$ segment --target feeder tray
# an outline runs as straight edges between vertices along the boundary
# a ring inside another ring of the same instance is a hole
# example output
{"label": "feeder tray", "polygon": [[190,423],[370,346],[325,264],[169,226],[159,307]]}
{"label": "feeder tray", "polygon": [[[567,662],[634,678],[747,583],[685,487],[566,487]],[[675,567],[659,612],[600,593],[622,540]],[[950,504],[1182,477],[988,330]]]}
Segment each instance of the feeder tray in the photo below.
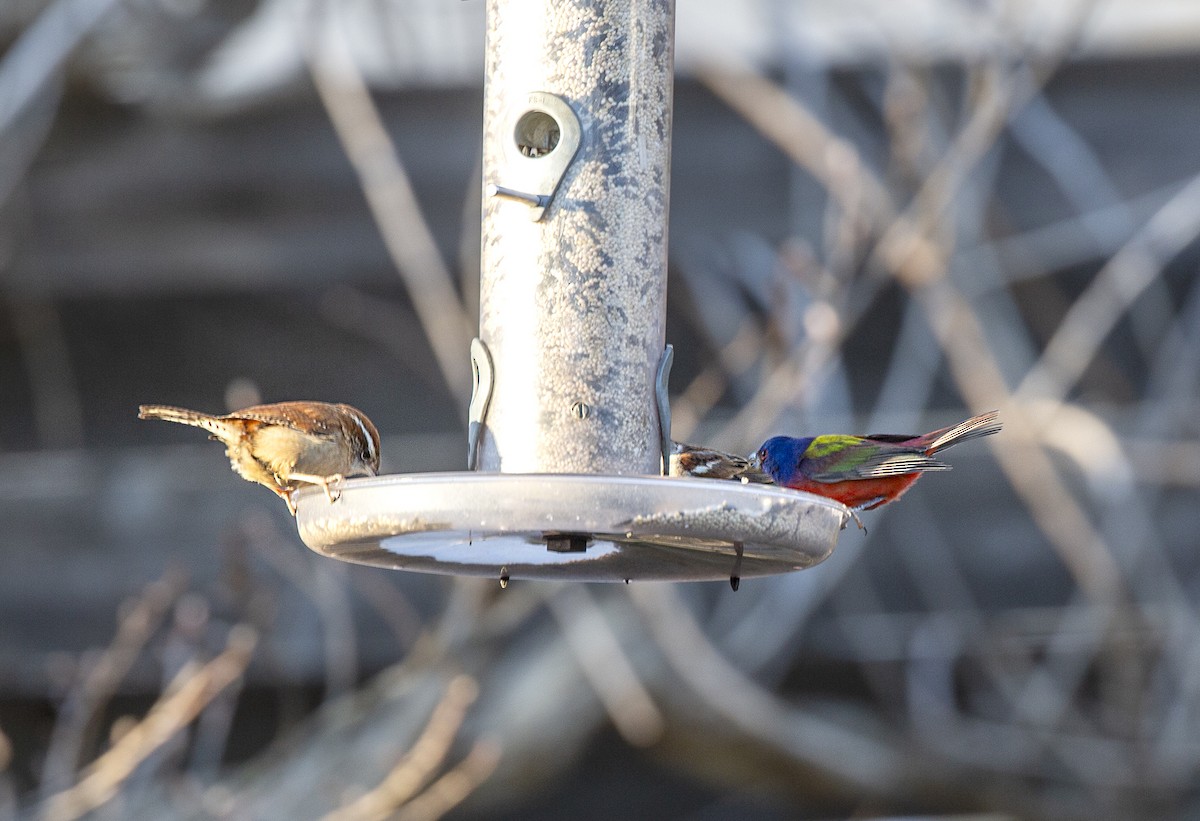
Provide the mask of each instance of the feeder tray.
{"label": "feeder tray", "polygon": [[421,572],[513,579],[546,579],[591,581],[670,580],[716,580],[769,575],[811,567],[829,556],[850,513],[843,505],[815,495],[768,486],[724,481],[656,477],[571,474],[427,473],[345,480],[339,499],[331,504],[320,488],[306,488],[296,495],[299,536],[314,552],[355,563]]}

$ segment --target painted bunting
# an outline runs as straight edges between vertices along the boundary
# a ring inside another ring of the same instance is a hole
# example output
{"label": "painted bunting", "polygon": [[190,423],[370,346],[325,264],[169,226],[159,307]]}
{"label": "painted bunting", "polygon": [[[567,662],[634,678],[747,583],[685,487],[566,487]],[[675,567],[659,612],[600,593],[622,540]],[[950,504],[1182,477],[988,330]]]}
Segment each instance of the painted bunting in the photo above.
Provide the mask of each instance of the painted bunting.
{"label": "painted bunting", "polygon": [[870,510],[896,500],[925,472],[947,470],[951,466],[933,457],[939,451],[967,440],[996,433],[1002,429],[997,412],[991,411],[968,419],[956,425],[921,435],[823,435],[804,438],[777,436],[767,440],[750,462],[771,476],[776,484],[838,500],[853,511]]}

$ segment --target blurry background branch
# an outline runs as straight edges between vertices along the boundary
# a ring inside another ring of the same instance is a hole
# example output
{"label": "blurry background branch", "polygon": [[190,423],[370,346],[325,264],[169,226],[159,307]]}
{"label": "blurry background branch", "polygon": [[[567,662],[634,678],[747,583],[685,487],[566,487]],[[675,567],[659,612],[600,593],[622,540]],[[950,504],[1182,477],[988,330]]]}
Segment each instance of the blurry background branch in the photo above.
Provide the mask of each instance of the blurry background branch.
{"label": "blurry background branch", "polygon": [[[919,227],[910,216],[896,215],[889,195],[854,150],[827,133],[816,119],[784,91],[743,70],[735,73],[710,66],[703,74],[709,86],[759,126],[798,162],[819,177],[833,198],[848,191],[868,191],[866,214],[859,199],[838,202],[851,221],[861,223],[861,243],[878,242],[877,251],[887,269],[913,291],[940,343],[962,391],[976,413],[992,407],[1005,407],[1015,416],[1020,410],[1009,403],[1010,393],[971,305],[945,280],[950,250],[941,248],[927,235],[950,236],[940,223],[952,193],[996,137],[998,127],[1009,118],[1010,105],[1000,77],[983,82],[981,100],[955,142],[916,195],[910,208],[925,224]],[[1036,445],[1032,433],[1019,417],[1008,420],[1010,442],[996,450],[1010,480],[1030,505],[1043,529],[1053,540],[1082,586],[1101,601],[1113,597],[1119,576],[1100,539]],[[792,398],[787,393],[773,393],[773,382],[767,381],[759,395],[777,397],[766,409],[747,403],[759,416],[739,419],[739,426],[747,424],[767,436],[782,404]],[[817,371],[806,361],[805,374]]]}
{"label": "blurry background branch", "polygon": [[43,795],[62,790],[68,786],[81,762],[83,751],[98,729],[102,711],[118,690],[122,681],[145,650],[147,644],[182,591],[183,579],[173,574],[149,585],[140,597],[127,604],[112,642],[106,650],[96,655],[81,673],[79,681],[62,703],[46,757],[42,779]]}
{"label": "blurry background branch", "polygon": [[304,19],[309,66],[316,89],[346,153],[354,167],[381,236],[410,297],[443,376],[464,415],[470,392],[469,356],[467,352],[476,321],[466,315],[462,301],[454,289],[454,279],[423,216],[404,165],[371,98],[370,92],[352,56],[351,47],[336,15],[327,12],[337,6],[332,2],[315,2],[313,17]]}
{"label": "blurry background branch", "polygon": [[66,821],[79,817],[112,799],[123,783],[147,757],[197,717],[222,690],[243,674],[250,660],[256,640],[255,631],[246,627],[238,627],[231,631],[226,649],[211,661],[197,668],[185,667],[143,719],[126,730],[109,749],[86,768],[75,785],[49,798],[44,809],[45,818]]}
{"label": "blurry background branch", "polygon": [[[432,808],[422,809],[423,790],[433,773],[442,765],[463,722],[467,708],[478,696],[478,685],[465,675],[449,681],[445,694],[432,713],[428,724],[409,750],[380,784],[345,806],[324,816],[325,821],[379,821],[391,817],[403,806],[412,815],[437,817]],[[471,765],[463,776],[473,781],[482,780],[492,768],[481,763]],[[429,795],[436,795],[440,790],[436,782],[425,790]],[[469,775],[480,765],[484,769],[476,776]],[[473,750],[468,759],[482,754]],[[442,778],[452,778],[451,772]]]}

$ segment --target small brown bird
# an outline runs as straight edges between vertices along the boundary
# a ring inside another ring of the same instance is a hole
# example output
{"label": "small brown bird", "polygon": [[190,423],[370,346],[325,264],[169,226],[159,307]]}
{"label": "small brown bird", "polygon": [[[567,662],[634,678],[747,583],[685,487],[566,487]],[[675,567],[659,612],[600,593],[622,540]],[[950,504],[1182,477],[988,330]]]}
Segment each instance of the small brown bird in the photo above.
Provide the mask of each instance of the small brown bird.
{"label": "small brown bird", "polygon": [[670,459],[670,475],[677,477],[689,476],[699,478],[741,481],[747,483],[772,483],[771,477],[753,465],[750,459],[705,447],[687,444],[673,441]]}
{"label": "small brown bird", "polygon": [[161,405],[141,405],[138,418],[164,420],[203,428],[224,445],[233,470],[247,480],[262,484],[281,497],[295,516],[291,495],[303,482],[322,486],[331,503],[338,498],[332,489],[343,477],[363,473],[375,475],[380,467],[380,440],[376,428],[364,414],[349,405],[309,401],[293,401],[252,406],[226,415],[212,415],[177,407]]}

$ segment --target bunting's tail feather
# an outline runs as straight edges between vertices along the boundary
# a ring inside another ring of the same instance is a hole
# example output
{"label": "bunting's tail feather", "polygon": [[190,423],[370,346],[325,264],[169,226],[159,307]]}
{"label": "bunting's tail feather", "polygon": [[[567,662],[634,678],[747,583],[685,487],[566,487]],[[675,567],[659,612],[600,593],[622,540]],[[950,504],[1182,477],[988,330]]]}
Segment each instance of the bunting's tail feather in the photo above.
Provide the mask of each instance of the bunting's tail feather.
{"label": "bunting's tail feather", "polygon": [[966,420],[954,426],[927,434],[922,439],[927,441],[926,448],[926,453],[930,455],[964,441],[997,433],[1002,429],[1002,424],[998,418],[998,411],[990,411]]}

